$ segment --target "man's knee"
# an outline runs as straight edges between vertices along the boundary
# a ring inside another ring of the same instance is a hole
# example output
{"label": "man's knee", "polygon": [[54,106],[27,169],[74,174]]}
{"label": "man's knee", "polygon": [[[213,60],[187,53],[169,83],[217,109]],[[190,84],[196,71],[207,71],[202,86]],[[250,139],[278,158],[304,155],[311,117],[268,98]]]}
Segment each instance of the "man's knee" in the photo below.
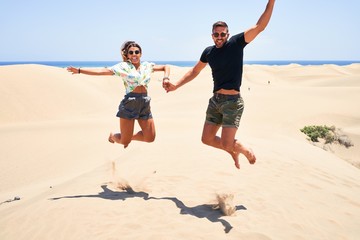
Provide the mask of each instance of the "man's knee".
{"label": "man's knee", "polygon": [[209,138],[205,136],[202,136],[201,141],[202,143],[206,145],[210,145],[210,144],[212,140],[212,139]]}

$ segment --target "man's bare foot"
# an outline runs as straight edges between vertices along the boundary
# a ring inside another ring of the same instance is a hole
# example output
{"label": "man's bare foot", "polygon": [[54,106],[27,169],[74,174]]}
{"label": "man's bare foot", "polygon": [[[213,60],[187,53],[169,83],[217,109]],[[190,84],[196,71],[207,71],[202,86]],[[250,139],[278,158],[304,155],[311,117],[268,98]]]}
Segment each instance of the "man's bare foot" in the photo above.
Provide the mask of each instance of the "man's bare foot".
{"label": "man's bare foot", "polygon": [[248,160],[250,164],[254,164],[256,161],[256,157],[251,148],[247,149],[243,152],[243,153],[246,157]]}
{"label": "man's bare foot", "polygon": [[115,143],[115,141],[113,139],[113,135],[111,132],[108,138],[108,141],[111,143]]}
{"label": "man's bare foot", "polygon": [[[246,157],[250,164],[254,164],[256,161],[256,157],[251,148],[247,148],[242,145],[236,142],[234,150],[234,154],[237,154],[237,158],[234,158],[233,154],[230,155],[232,155],[235,162],[235,165],[238,166],[238,156],[241,152]],[[239,167],[240,169],[240,166]]]}
{"label": "man's bare foot", "polygon": [[240,169],[239,158],[239,156],[240,152],[234,151],[230,153],[234,161],[236,168]]}

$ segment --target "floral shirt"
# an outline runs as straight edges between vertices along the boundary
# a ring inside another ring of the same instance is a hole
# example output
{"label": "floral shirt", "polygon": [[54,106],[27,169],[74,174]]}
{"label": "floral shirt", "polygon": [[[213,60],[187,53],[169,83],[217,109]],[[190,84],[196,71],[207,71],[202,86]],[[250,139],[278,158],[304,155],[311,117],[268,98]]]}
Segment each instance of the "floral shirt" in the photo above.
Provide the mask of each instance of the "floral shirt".
{"label": "floral shirt", "polygon": [[137,71],[133,64],[129,62],[121,62],[109,68],[112,70],[116,76],[120,76],[122,79],[126,90],[126,94],[130,93],[131,92],[138,86],[145,86],[146,90],[150,81],[151,74],[153,71],[154,63],[146,62],[141,62],[139,69]]}

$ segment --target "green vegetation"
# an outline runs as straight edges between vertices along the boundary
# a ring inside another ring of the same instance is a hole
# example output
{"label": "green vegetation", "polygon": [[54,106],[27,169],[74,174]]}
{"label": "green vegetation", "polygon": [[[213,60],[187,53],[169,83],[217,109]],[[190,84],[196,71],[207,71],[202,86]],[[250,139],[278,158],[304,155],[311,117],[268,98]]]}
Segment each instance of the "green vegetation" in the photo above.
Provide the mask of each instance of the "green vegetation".
{"label": "green vegetation", "polygon": [[300,130],[302,132],[307,135],[312,142],[319,142],[319,138],[325,140],[325,144],[338,143],[348,148],[349,147],[353,146],[353,145],[350,139],[345,135],[341,133],[341,131],[334,126],[329,127],[324,125],[325,126],[317,126],[314,125],[310,126],[306,126]]}
{"label": "green vegetation", "polygon": [[318,126],[312,125],[314,126],[306,126],[300,131],[302,132],[308,136],[312,142],[319,142],[319,138],[325,139],[326,143],[330,143],[334,141],[334,138],[332,132],[334,132],[335,128],[335,127],[322,126]]}

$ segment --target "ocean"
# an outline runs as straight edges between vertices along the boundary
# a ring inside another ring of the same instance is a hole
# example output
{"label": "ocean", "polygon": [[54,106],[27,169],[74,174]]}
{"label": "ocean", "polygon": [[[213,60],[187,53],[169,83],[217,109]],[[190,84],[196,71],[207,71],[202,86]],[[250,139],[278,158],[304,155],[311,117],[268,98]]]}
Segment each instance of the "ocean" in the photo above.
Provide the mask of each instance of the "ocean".
{"label": "ocean", "polygon": [[[25,64],[37,64],[50,66],[61,67],[63,68],[68,66],[81,67],[107,67],[115,65],[119,61],[0,61],[0,66],[10,65]],[[338,60],[273,60],[271,61],[268,60],[264,61],[244,61],[245,64],[275,65],[282,65],[297,64],[305,66],[308,65],[317,65],[332,64],[342,66],[349,65],[353,63],[360,63],[360,61]],[[197,61],[149,61],[159,65],[167,64],[182,67],[191,67],[195,65]]]}

